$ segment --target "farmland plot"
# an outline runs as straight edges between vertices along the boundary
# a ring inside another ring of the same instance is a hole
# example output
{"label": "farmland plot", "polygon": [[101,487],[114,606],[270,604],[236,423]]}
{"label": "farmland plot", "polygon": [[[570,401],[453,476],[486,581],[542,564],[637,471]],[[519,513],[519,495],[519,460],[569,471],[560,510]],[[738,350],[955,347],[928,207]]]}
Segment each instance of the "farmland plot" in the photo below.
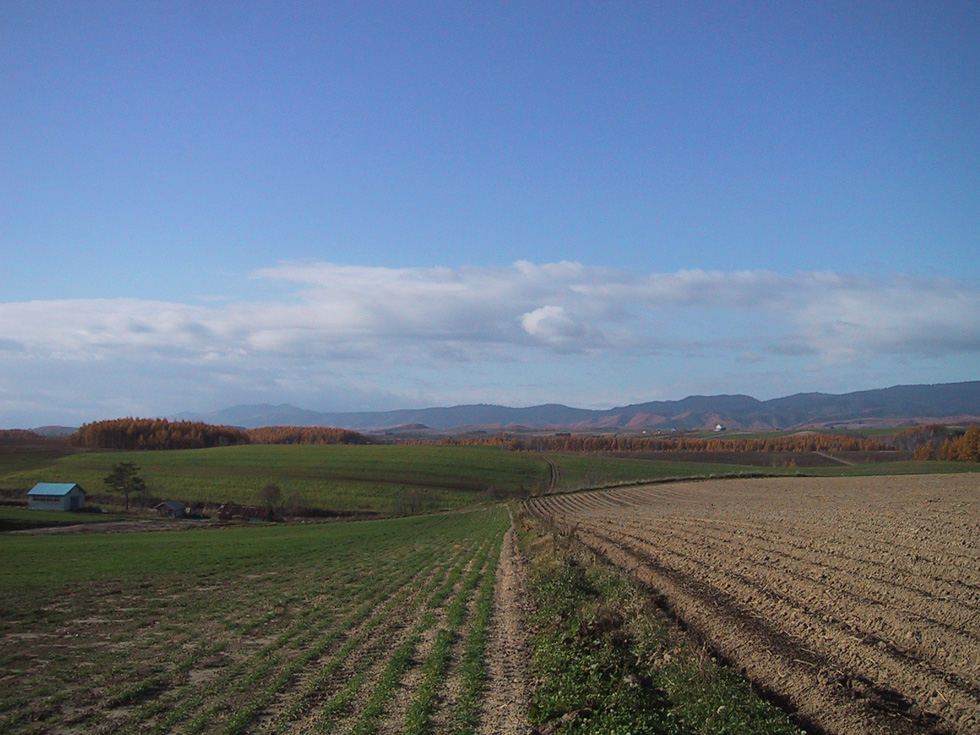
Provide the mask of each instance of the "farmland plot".
{"label": "farmland plot", "polygon": [[[472,732],[478,724],[485,673],[482,663],[500,543],[509,522],[505,510],[497,509],[380,522],[63,537],[0,538],[4,567],[0,572],[0,729],[5,733],[371,733]],[[66,574],[64,560],[80,563]]]}
{"label": "farmland plot", "polygon": [[975,475],[947,476],[726,480],[601,491],[528,500],[529,511],[554,522],[646,584],[685,625],[767,691],[783,700],[803,721],[832,733],[980,733],[980,478]]}

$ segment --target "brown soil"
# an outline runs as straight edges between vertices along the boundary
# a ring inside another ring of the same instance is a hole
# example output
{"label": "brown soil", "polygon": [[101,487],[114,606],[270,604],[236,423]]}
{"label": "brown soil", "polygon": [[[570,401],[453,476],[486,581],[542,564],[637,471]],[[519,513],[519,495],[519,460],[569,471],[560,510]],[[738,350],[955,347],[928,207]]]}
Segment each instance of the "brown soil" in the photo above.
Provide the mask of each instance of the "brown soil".
{"label": "brown soil", "polygon": [[11,530],[10,535],[56,535],[90,533],[109,533],[162,530],[183,530],[200,527],[202,522],[194,522],[165,521],[154,519],[152,520],[128,520],[35,526],[19,530]]}
{"label": "brown soil", "polygon": [[523,559],[517,547],[514,528],[510,528],[503,539],[494,590],[495,595],[487,657],[488,669],[488,688],[483,704],[483,718],[480,735],[524,735],[530,732],[528,721],[529,690],[530,686],[527,665],[529,658],[526,621],[529,614],[526,571]]}
{"label": "brown soil", "polygon": [[528,503],[533,512],[553,519],[650,587],[685,626],[811,727],[834,734],[978,733],[980,724],[980,478],[973,475],[858,478],[781,478],[663,485],[541,498]]}

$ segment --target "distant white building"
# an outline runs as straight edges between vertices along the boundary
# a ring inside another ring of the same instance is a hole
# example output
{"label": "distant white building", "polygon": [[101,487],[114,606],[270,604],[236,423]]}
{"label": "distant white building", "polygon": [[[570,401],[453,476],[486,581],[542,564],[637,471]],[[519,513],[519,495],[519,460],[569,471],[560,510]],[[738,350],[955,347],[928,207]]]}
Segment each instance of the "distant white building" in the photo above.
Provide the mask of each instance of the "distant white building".
{"label": "distant white building", "polygon": [[715,425],[714,431],[718,432],[727,430],[726,429],[726,428],[723,424],[719,423]]}
{"label": "distant white building", "polygon": [[28,493],[28,509],[41,510],[75,511],[84,508],[86,492],[76,483],[37,483]]}

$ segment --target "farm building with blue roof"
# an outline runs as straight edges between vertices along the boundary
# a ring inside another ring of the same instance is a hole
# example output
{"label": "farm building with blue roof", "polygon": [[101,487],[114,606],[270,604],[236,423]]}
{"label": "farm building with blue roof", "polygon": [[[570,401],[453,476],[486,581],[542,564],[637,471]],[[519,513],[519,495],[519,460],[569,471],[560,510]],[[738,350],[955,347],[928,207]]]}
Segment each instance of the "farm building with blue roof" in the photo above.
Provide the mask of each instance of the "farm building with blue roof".
{"label": "farm building with blue roof", "polygon": [[84,508],[86,492],[76,483],[43,483],[37,483],[28,493],[28,509],[72,511]]}

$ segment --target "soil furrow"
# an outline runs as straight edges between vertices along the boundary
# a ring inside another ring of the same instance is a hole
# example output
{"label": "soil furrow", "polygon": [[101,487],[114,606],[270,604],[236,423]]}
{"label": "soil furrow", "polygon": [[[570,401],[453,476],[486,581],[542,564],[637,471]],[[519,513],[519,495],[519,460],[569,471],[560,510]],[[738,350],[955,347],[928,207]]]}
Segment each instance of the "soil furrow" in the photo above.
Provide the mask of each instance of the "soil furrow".
{"label": "soil furrow", "polygon": [[832,733],[974,733],[980,728],[980,638],[978,634],[980,547],[975,541],[980,505],[971,476],[901,477],[711,481],[674,488],[669,497],[660,486],[549,497],[546,503],[528,503],[533,513],[554,521],[646,583],[685,625],[749,675],[759,686],[796,709],[801,719]]}

